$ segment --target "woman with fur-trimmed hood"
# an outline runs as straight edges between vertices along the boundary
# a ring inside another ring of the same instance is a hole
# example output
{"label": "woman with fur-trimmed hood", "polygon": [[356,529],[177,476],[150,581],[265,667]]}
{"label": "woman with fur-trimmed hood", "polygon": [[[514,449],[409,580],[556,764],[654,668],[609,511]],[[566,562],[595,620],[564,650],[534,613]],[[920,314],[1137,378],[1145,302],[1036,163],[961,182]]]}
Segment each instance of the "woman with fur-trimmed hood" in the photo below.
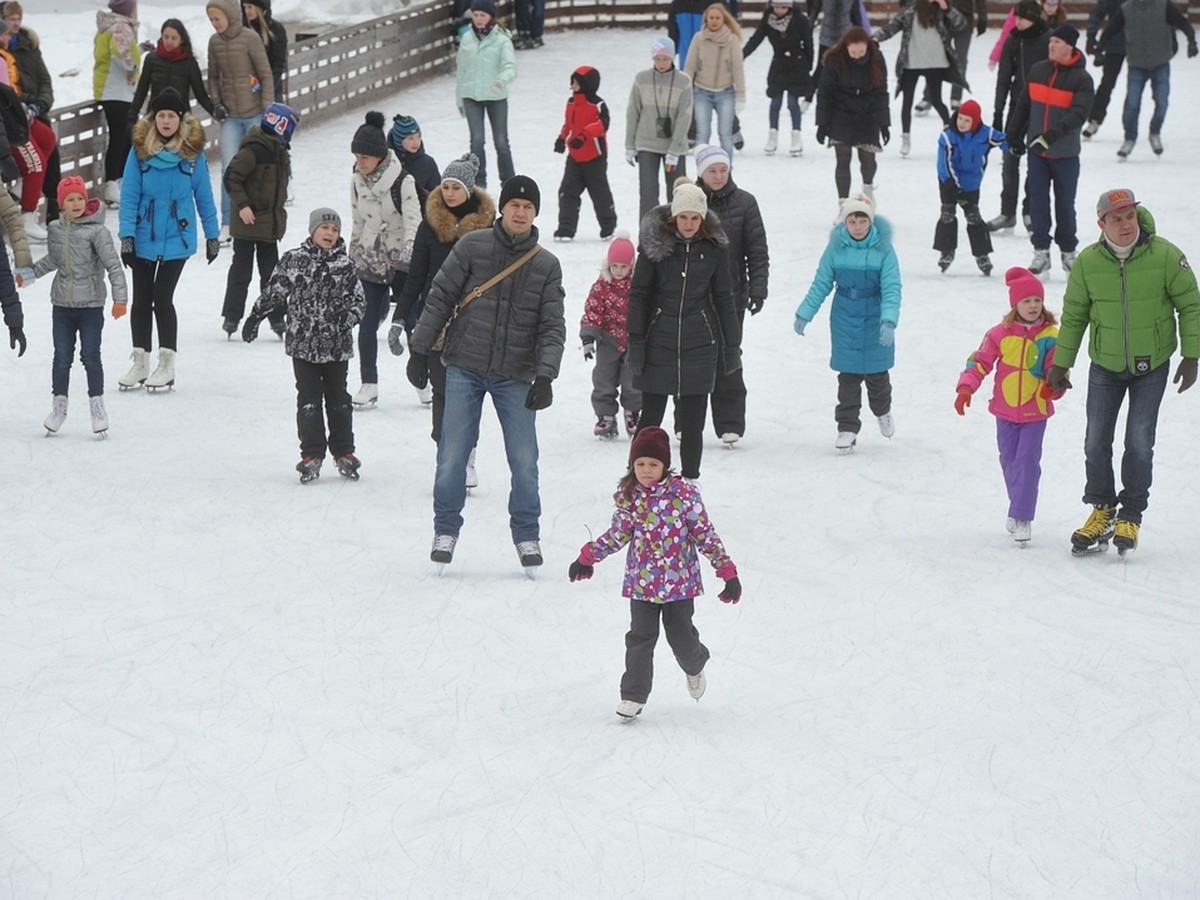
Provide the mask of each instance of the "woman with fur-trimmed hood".
{"label": "woman with fur-trimmed hood", "polygon": [[640,242],[629,299],[627,360],[634,373],[634,386],[644,393],[640,427],[662,424],[668,396],[674,396],[676,424],[682,436],[680,450],[682,476],[698,480],[709,394],[714,390],[718,364],[728,375],[741,367],[741,329],[732,293],[731,278],[726,256],[728,241],[717,216],[709,211],[704,191],[682,178],[676,184],[671,204],[654,208],[642,219]]}
{"label": "woman with fur-trimmed hood", "polygon": [[[446,165],[441,183],[430,192],[425,202],[425,218],[417,228],[407,278],[397,301],[388,340],[393,355],[403,354],[403,342],[420,316],[426,296],[441,266],[459,239],[467,233],[491,228],[497,215],[494,201],[485,190],[475,184],[479,163],[474,153],[468,153]],[[445,368],[440,362],[441,348],[437,347],[429,355],[429,386],[432,390],[432,438],[436,443],[439,439],[444,402]],[[474,455],[472,451],[468,466],[473,467]]]}
{"label": "woman with fur-trimmed hood", "polygon": [[[122,261],[131,269],[133,296],[130,319],[133,342],[133,367],[119,382],[123,390],[146,382],[149,387],[164,386],[174,378],[174,358],[177,345],[177,318],[172,297],[184,266],[202,242],[197,223],[203,224],[206,258],[210,264],[219,253],[219,223],[204,152],[205,132],[174,88],[167,87],[153,99],[150,113],[135,124],[132,133],[132,146],[122,178],[119,229]],[[160,347],[158,371],[147,381],[153,325],[157,321]]]}

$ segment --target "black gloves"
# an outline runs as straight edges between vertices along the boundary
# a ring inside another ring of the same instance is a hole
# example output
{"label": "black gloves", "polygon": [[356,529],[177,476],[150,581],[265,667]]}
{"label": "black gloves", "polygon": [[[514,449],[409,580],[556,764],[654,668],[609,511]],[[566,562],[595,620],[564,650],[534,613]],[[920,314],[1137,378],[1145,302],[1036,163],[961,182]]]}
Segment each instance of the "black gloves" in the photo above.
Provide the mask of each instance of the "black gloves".
{"label": "black gloves", "polygon": [[1195,58],[1200,52],[1200,47],[1194,42],[1188,44],[1187,51],[1187,58]]}
{"label": "black gloves", "polygon": [[429,371],[428,356],[410,349],[410,354],[406,369],[406,376],[409,382],[418,390],[423,389],[428,385]]}
{"label": "black gloves", "polygon": [[226,106],[219,101],[214,102],[213,117],[217,122],[223,122],[228,116],[228,111]]}
{"label": "black gloves", "polygon": [[0,160],[0,177],[4,182],[9,183],[15,182],[20,175],[19,169],[11,153]]}
{"label": "black gloves", "polygon": [[765,298],[759,297],[750,297],[748,305],[748,310],[751,316],[757,315],[763,309],[765,302]]}
{"label": "black gloves", "polygon": [[742,363],[741,358],[742,354],[740,348],[736,347],[725,347],[723,353],[724,374],[729,375],[737,371],[742,368]]}
{"label": "black gloves", "polygon": [[594,566],[584,565],[577,560],[572,562],[569,568],[569,578],[571,582],[590,579],[594,573]]}
{"label": "black gloves", "polygon": [[1016,157],[1020,157],[1024,155],[1027,150],[1021,140],[1017,139],[1010,139],[1006,136],[1009,152]]}
{"label": "black gloves", "polygon": [[742,588],[739,578],[735,577],[725,581],[725,587],[718,595],[718,599],[726,603],[736,604],[740,599],[742,595]]}
{"label": "black gloves", "polygon": [[1065,391],[1071,389],[1072,385],[1068,378],[1069,370],[1063,367],[1057,366],[1051,366],[1046,375],[1046,381],[1054,391]]}
{"label": "black gloves", "polygon": [[560,137],[556,139],[554,146],[554,152],[558,154],[565,153],[566,145],[564,138]]}
{"label": "black gloves", "polygon": [[1088,35],[1086,42],[1086,47],[1085,54],[1091,56],[1097,54],[1098,50],[1097,43],[1094,36]]}
{"label": "black gloves", "polygon": [[220,243],[219,239],[215,238],[206,240],[205,247],[205,252],[207,263],[210,264],[217,259],[220,249]]}
{"label": "black gloves", "polygon": [[[10,349],[17,349],[19,344],[18,357],[23,356],[27,347],[26,337],[22,328],[18,326],[9,326],[10,344]],[[1195,362],[1193,359],[1192,376],[1192,380],[1195,381]]]}
{"label": "black gloves", "polygon": [[134,238],[132,236],[121,238],[120,256],[123,263],[126,267],[132,268],[136,259],[135,250]]}
{"label": "black gloves", "polygon": [[1194,385],[1197,379],[1198,361],[1196,358],[1183,358],[1180,363],[1174,376],[1173,383],[1180,384],[1178,392],[1182,393]]}
{"label": "black gloves", "polygon": [[242,329],[242,339],[247,343],[251,343],[257,338],[259,329],[262,319],[252,314],[247,316]]}
{"label": "black gloves", "polygon": [[887,126],[882,126],[880,130],[881,136],[882,144],[886,146],[890,140],[890,128]]}
{"label": "black gloves", "polygon": [[976,35],[981,36],[985,34],[987,30],[987,25],[986,21],[980,20],[976,26]]}
{"label": "black gloves", "polygon": [[550,377],[544,376],[537,376],[529,391],[524,404],[527,409],[536,411],[546,409],[552,404],[553,394]]}
{"label": "black gloves", "polygon": [[586,140],[584,136],[578,135],[569,142],[569,146],[573,149],[581,149],[584,145]]}
{"label": "black gloves", "polygon": [[822,126],[817,126],[816,137],[818,144],[825,144],[827,136],[827,130]]}
{"label": "black gloves", "polygon": [[641,376],[644,367],[645,353],[645,343],[644,338],[635,339],[631,336],[629,340],[626,355],[626,361],[630,367],[630,369],[635,376]]}

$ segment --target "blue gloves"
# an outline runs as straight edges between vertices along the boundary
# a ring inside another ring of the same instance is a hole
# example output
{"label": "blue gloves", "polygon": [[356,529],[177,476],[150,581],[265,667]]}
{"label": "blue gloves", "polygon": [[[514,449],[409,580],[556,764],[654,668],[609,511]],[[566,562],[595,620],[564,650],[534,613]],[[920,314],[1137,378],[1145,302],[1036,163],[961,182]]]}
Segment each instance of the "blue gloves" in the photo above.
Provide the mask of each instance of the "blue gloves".
{"label": "blue gloves", "polygon": [[895,324],[888,321],[883,321],[880,325],[880,331],[879,342],[881,346],[891,347],[894,343]]}
{"label": "blue gloves", "polygon": [[795,333],[801,336],[804,335],[806,326],[810,321],[798,315],[796,315],[793,326]]}

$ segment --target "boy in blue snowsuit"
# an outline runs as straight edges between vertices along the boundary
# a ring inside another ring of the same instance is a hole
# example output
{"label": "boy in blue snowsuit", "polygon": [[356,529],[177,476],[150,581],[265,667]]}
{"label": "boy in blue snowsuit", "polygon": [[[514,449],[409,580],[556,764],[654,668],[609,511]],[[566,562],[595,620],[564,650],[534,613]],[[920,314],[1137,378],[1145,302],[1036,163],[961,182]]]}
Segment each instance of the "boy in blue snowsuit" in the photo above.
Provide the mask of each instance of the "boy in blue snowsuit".
{"label": "boy in blue snowsuit", "polygon": [[935,229],[933,248],[940,253],[938,264],[943,274],[954,260],[958,240],[956,207],[963,206],[966,219],[968,240],[977,265],[984,275],[990,275],[994,266],[989,258],[992,250],[990,231],[979,210],[980,189],[989,151],[995,147],[1007,149],[1004,133],[982,124],[980,105],[974,99],[965,101],[959,108],[954,121],[941,133],[938,144],[937,165],[941,206],[940,217]]}

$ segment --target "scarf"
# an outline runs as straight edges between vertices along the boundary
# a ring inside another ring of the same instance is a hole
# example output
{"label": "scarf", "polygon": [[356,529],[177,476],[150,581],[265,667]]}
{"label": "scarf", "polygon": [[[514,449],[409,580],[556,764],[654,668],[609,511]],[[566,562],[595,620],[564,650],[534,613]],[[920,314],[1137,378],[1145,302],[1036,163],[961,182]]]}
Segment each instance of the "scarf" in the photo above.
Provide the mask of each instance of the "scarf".
{"label": "scarf", "polygon": [[791,21],[793,11],[789,10],[783,17],[777,17],[773,11],[768,15],[768,23],[769,27],[781,33],[785,33]]}
{"label": "scarf", "polygon": [[187,58],[190,54],[182,45],[178,46],[173,50],[168,50],[160,37],[155,50],[156,55],[165,61],[172,62],[177,62]]}

